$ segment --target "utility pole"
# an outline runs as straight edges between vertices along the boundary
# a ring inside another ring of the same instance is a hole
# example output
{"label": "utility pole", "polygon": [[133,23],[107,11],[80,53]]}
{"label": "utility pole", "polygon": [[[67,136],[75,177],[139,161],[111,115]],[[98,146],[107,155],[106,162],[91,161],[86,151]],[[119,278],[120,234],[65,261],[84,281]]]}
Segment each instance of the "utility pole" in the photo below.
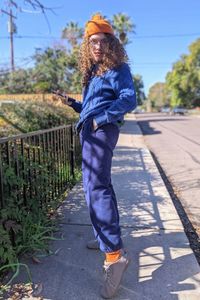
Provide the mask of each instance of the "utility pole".
{"label": "utility pole", "polygon": [[[0,12],[5,14],[9,16],[8,27],[8,31],[10,35],[10,45],[11,67],[12,73],[15,69],[14,62],[14,52],[13,35],[15,33],[17,33],[17,28],[14,22],[13,23],[13,18],[17,19],[16,18],[12,13],[12,10],[10,7],[10,11],[5,11],[7,10],[0,9]],[[9,3],[11,7],[11,5],[13,4]]]}
{"label": "utility pole", "polygon": [[13,38],[13,34],[16,33],[16,26],[14,22],[13,21],[13,17],[14,17],[12,13],[12,9],[10,9],[9,16],[8,27],[8,31],[10,35],[10,53],[11,69],[13,73],[15,69],[14,60],[14,47]]}
{"label": "utility pole", "polygon": [[11,63],[11,69],[13,73],[15,69],[14,62],[14,52],[13,37],[13,20],[12,11],[10,8],[10,16],[9,20],[10,26],[10,47]]}

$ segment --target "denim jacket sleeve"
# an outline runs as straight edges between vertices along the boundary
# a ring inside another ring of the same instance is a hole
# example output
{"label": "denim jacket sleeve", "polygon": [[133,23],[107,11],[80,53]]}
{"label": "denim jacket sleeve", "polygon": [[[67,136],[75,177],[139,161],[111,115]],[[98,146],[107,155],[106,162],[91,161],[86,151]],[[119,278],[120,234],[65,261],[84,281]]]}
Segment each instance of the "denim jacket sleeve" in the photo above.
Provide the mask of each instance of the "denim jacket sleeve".
{"label": "denim jacket sleeve", "polygon": [[70,106],[71,107],[78,113],[80,113],[82,109],[82,103],[78,101],[74,100],[76,99],[70,98],[68,99],[73,102],[72,103]]}
{"label": "denim jacket sleeve", "polygon": [[130,70],[128,65],[124,63],[123,65],[116,69],[110,70],[110,75],[108,79],[111,85],[116,96],[116,99],[112,101],[110,106],[102,113],[96,116],[95,115],[95,120],[98,126],[108,123],[113,123],[119,120],[128,112],[136,108],[137,104],[136,95],[133,80],[131,75]]}

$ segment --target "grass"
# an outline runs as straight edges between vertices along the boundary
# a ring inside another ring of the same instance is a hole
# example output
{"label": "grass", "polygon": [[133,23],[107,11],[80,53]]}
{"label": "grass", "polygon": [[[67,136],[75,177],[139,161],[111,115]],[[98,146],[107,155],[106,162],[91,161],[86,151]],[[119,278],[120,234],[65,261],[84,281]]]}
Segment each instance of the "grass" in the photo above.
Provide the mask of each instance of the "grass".
{"label": "grass", "polygon": [[54,98],[46,100],[37,99],[29,100],[20,100],[16,97],[14,101],[0,102],[0,138],[18,134],[50,128],[75,122],[78,118],[78,114],[73,111],[73,109],[63,104],[59,101],[54,101]]}
{"label": "grass", "polygon": [[[1,255],[0,262],[0,291],[0,300],[2,294],[7,290],[13,281],[19,274],[21,268],[25,268],[29,282],[32,281],[30,272],[27,265],[18,261],[19,257],[27,253],[37,261],[41,256],[54,254],[49,249],[49,242],[58,239],[53,235],[57,229],[56,222],[56,209],[67,196],[67,191],[55,199],[54,203],[49,203],[48,210],[42,211],[36,209],[33,213],[32,207],[29,212],[28,208],[18,209],[18,205],[13,206],[9,204],[6,211],[1,211],[0,222],[0,250],[5,259]],[[33,97],[33,99],[23,97],[23,99],[13,94],[13,98],[6,102],[2,102],[2,98],[0,95],[0,137],[4,137],[18,134],[50,128],[71,123],[77,120],[78,116],[72,109],[65,105],[50,98],[42,98]],[[75,171],[75,178],[70,179],[69,187],[72,187],[76,182],[80,180],[81,172],[78,167]],[[15,246],[11,243],[10,234],[14,229],[16,238]],[[4,226],[3,223],[12,225],[8,231]],[[7,281],[4,278],[6,273]],[[29,285],[28,291],[31,290]],[[3,96],[5,100],[6,95]],[[60,170],[62,173],[64,170]],[[30,207],[31,205],[29,200]]]}

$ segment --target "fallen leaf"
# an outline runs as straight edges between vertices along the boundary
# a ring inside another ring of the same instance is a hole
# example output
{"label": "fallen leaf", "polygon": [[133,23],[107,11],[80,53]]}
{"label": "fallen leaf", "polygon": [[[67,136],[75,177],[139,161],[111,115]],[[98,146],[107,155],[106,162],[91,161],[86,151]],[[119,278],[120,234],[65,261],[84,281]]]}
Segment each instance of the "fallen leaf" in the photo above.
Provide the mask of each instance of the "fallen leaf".
{"label": "fallen leaf", "polygon": [[41,262],[37,257],[33,256],[32,255],[32,259],[34,263],[41,263]]}

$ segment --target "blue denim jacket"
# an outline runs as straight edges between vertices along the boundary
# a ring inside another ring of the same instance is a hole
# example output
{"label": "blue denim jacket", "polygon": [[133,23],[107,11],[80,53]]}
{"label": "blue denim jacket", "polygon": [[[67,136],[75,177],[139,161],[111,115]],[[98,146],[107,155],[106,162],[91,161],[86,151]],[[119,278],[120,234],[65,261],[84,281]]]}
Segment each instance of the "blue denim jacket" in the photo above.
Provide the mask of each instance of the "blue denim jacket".
{"label": "blue denim jacket", "polygon": [[76,112],[80,113],[80,117],[76,127],[77,127],[77,131],[85,121],[90,118],[94,118],[99,128],[102,125],[109,123],[113,123],[116,124],[122,122],[126,113],[136,108],[137,104],[136,96],[135,91],[133,80],[130,71],[129,66],[125,63],[124,63],[117,68],[106,71],[102,76],[96,76],[92,77],[88,85],[83,92],[83,101],[79,102],[74,100],[71,105]]}

